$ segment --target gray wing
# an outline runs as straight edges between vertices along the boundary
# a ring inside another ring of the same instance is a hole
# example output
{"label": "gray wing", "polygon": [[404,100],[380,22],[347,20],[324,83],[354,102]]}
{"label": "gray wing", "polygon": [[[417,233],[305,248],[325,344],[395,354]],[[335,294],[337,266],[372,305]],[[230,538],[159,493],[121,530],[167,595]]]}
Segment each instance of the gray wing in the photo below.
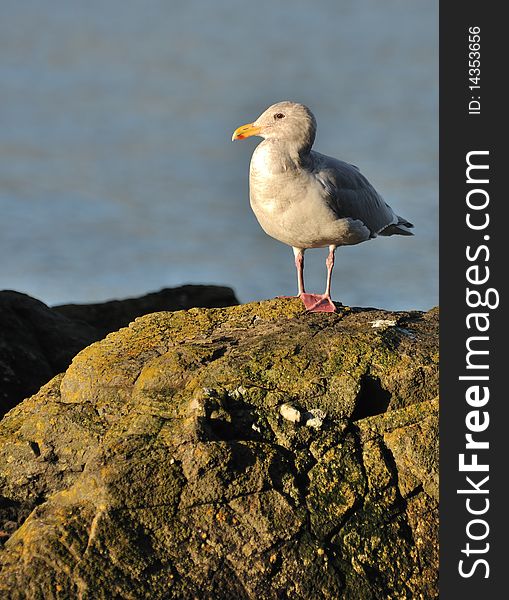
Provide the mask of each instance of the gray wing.
{"label": "gray wing", "polygon": [[349,218],[360,221],[370,230],[372,238],[389,226],[398,224],[399,218],[368,181],[360,172],[358,168],[350,164],[316,152],[312,152],[313,164],[313,174],[324,190],[324,197],[332,211],[340,218]]}

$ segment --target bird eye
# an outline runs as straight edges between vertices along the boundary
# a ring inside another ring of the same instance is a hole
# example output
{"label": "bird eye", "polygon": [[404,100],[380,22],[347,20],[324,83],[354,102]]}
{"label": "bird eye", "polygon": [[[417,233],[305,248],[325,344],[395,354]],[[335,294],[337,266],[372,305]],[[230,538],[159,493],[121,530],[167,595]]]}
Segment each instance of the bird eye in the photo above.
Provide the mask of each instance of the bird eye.
{"label": "bird eye", "polygon": [[285,117],[286,116],[282,113],[277,113],[275,114],[274,115],[274,119],[281,119]]}

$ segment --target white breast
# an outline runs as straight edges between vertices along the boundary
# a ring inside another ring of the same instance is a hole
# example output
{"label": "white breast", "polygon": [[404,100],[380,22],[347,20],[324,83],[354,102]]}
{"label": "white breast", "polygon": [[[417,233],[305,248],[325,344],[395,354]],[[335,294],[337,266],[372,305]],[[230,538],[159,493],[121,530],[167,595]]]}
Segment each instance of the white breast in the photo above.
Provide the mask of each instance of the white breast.
{"label": "white breast", "polygon": [[261,178],[269,178],[286,172],[290,166],[288,161],[283,160],[281,154],[275,150],[272,144],[263,142],[257,146],[252,156],[250,167],[250,173],[252,177]]}
{"label": "white breast", "polygon": [[267,234],[282,242],[292,246],[302,248],[321,247],[333,244],[358,243],[353,241],[351,229],[353,225],[349,219],[338,219],[320,195],[321,187],[312,174],[305,169],[298,167],[289,155],[284,155],[270,143],[262,143],[256,149],[252,156],[250,168],[250,201],[252,209],[261,226]]}

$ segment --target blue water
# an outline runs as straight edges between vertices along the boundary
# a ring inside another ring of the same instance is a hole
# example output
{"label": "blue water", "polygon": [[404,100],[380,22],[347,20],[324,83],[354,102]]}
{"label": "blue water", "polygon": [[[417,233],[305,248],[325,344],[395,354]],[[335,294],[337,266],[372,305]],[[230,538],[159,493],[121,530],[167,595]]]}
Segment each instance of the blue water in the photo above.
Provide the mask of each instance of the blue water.
{"label": "blue water", "polygon": [[[248,203],[248,166],[257,138],[231,143],[231,131],[254,118],[271,103],[288,98],[309,104],[319,121],[315,149],[357,164],[394,209],[416,225],[415,238],[382,238],[338,251],[333,283],[333,296],[347,304],[403,309],[427,309],[437,303],[438,272],[437,211],[438,204],[437,141],[437,3],[428,0],[274,1],[241,2],[193,0],[184,2],[107,0],[27,0],[1,2],[0,32],[0,286],[26,292],[50,304],[121,298],[188,282],[232,285],[242,302],[296,292],[292,250],[266,236],[256,222]],[[324,249],[306,253],[306,281],[309,291],[321,291],[325,283]]]}

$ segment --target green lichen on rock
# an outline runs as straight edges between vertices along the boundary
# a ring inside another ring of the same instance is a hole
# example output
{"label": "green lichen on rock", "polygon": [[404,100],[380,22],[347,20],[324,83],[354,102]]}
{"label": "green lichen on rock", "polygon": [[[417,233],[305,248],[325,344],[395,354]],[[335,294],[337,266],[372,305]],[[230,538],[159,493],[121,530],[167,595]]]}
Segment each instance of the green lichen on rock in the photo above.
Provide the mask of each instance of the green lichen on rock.
{"label": "green lichen on rock", "polygon": [[[241,306],[149,314],[83,350],[64,373],[10,412],[0,424],[0,513],[3,517],[0,592],[11,599],[155,599],[222,598],[243,599],[432,598],[437,596],[437,311],[402,313],[343,308],[336,314],[306,314],[299,300],[280,299]],[[380,319],[392,325],[379,328]]]}

